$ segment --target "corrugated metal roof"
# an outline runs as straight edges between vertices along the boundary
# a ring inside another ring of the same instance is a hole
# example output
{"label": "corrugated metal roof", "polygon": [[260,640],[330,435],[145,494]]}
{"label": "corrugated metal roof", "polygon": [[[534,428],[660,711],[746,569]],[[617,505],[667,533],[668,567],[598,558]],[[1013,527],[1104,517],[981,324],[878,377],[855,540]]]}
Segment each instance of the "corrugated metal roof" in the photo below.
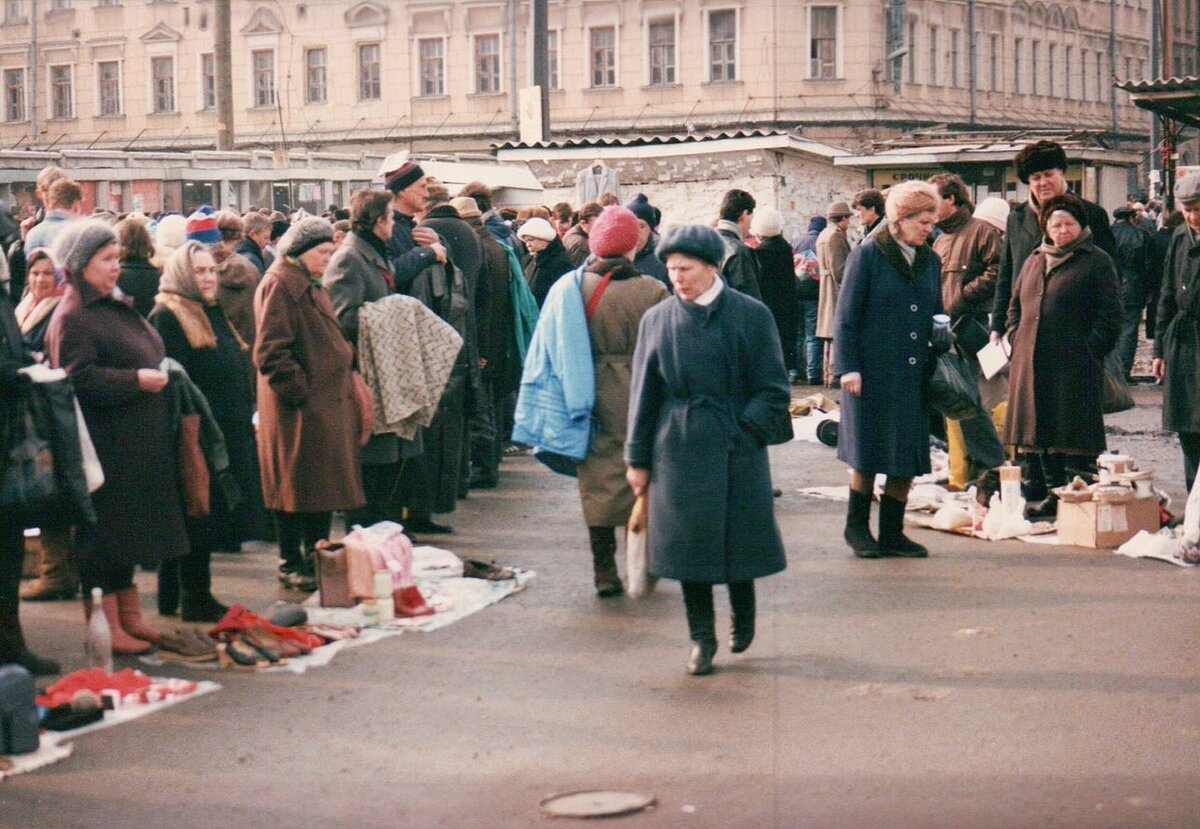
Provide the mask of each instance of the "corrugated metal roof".
{"label": "corrugated metal roof", "polygon": [[645,146],[695,143],[726,139],[774,137],[785,137],[802,144],[811,144],[814,148],[837,149],[787,131],[759,129],[746,130],[732,130],[646,136],[631,136],[627,137],[604,135],[526,143],[518,141],[510,141],[494,145],[495,150],[528,149],[554,149]]}
{"label": "corrugated metal roof", "polygon": [[1158,114],[1163,117],[1184,124],[1200,127],[1200,76],[1187,76],[1147,80],[1118,82],[1114,86],[1127,92],[1136,106]]}
{"label": "corrugated metal roof", "polygon": [[1184,76],[1155,79],[1118,81],[1115,86],[1127,92],[1164,92],[1187,91],[1200,91],[1200,76]]}

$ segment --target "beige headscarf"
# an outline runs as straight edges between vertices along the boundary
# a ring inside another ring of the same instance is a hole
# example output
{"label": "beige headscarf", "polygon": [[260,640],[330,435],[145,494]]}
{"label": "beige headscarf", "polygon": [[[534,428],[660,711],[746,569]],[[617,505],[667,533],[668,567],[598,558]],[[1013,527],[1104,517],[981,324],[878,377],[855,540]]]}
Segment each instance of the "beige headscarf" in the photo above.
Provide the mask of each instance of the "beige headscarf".
{"label": "beige headscarf", "polygon": [[[188,240],[171,254],[165,263],[161,277],[156,302],[172,312],[178,321],[190,346],[195,349],[216,348],[217,338],[204,309],[205,303],[195,278],[192,259],[196,251],[207,251],[206,246],[194,240]],[[242,350],[246,350],[246,345],[231,326]]]}

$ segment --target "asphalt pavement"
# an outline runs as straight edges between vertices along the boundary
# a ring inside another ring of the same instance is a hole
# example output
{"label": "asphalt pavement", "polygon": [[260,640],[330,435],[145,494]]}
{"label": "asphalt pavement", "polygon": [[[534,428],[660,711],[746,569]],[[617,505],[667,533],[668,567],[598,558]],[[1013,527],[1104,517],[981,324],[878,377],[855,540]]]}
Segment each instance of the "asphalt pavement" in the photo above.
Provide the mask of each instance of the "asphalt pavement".
{"label": "asphalt pavement", "polygon": [[[759,582],[759,635],[748,653],[732,656],[722,640],[714,676],[686,677],[687,635],[678,585],[666,582],[648,599],[597,599],[591,588],[590,560],[575,485],[526,458],[506,459],[499,489],[472,493],[447,520],[457,531],[440,543],[458,554],[537,570],[529,589],[435,633],[403,635],[345,653],[302,676],[162,669],[161,674],[219,679],[224,689],[132,723],[76,738],[73,757],[39,771],[0,782],[0,827],[520,827],[577,823],[539,815],[538,801],[552,793],[599,787],[647,792],[658,800],[654,809],[610,821],[626,827],[1175,827],[1200,825],[1200,649],[1196,649],[1200,571],[1118,557],[1107,551],[973,540],[916,529],[914,536],[932,549],[929,560],[856,560],[841,541],[844,504],[801,497],[798,486],[843,484],[846,472],[826,446],[798,442],[771,449],[779,520],[790,558],[787,572]],[[1143,455],[1176,498],[1183,496],[1178,448],[1156,429],[1158,388],[1137,387],[1138,409],[1112,418],[1113,441]],[[214,560],[217,597],[262,610],[275,599],[273,548],[250,547]],[[83,664],[83,621],[77,601],[24,606],[25,624],[37,649],[75,668]],[[144,605],[153,607],[153,577],[143,573]],[[728,605],[718,591],[718,625],[728,628]]]}

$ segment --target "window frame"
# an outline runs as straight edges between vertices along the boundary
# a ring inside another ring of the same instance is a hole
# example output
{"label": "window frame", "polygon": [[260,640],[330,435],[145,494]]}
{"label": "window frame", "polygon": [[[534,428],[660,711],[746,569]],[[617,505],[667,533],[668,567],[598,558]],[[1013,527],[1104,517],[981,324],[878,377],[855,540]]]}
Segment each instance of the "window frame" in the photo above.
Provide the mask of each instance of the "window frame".
{"label": "window frame", "polygon": [[[807,72],[806,76],[807,80],[826,81],[844,80],[844,9],[841,4],[815,3],[806,7]],[[814,42],[814,18],[816,12],[830,10],[834,11],[833,58],[833,75],[826,76],[814,71],[813,61],[822,59],[813,57]]]}
{"label": "window frame", "polygon": [[10,26],[25,25],[29,23],[29,16],[30,12],[28,4],[28,0],[5,0],[4,7],[4,14],[3,23]]}
{"label": "window frame", "polygon": [[[119,58],[113,58],[94,61],[95,69],[95,101],[97,117],[120,117],[124,115],[123,73],[123,60]],[[116,95],[115,100],[115,112],[104,112],[105,97],[104,92],[104,80],[102,76],[103,68],[107,65],[115,65],[116,69],[115,86]]]}
{"label": "window frame", "polygon": [[[585,51],[587,89],[619,89],[619,30],[616,23],[587,26],[586,32],[586,41],[587,47]],[[602,67],[599,71],[610,77],[611,83],[596,84],[596,68],[595,59],[596,51],[595,38],[597,33],[609,31],[612,33],[612,46],[602,48],[611,49],[611,61],[609,65]]]}
{"label": "window frame", "polygon": [[[304,99],[305,105],[320,105],[328,102],[328,77],[329,51],[326,45],[314,45],[304,48],[302,53],[304,72]],[[312,64],[312,57],[319,53],[323,56],[320,65]],[[319,97],[313,97],[313,91],[319,92]],[[318,84],[314,85],[314,80],[319,80]]]}
{"label": "window frame", "polygon": [[1003,38],[1001,34],[991,33],[989,39],[989,91],[996,92],[1003,92],[1002,86],[1003,82],[1002,54],[1003,50]]}
{"label": "window frame", "polygon": [[949,31],[948,56],[947,60],[949,71],[948,83],[951,88],[961,88],[962,76],[960,64],[961,56],[962,29],[952,28]]}
{"label": "window frame", "polygon": [[[178,63],[174,55],[150,55],[149,62],[150,106],[149,110],[150,114],[158,115],[165,114],[173,114],[178,112]],[[171,109],[159,109],[159,104],[157,84],[157,78],[154,71],[156,62],[163,60],[170,61],[171,69],[171,85],[170,96]]]}
{"label": "window frame", "polygon": [[[373,40],[356,43],[357,90],[359,101],[382,101],[382,64],[384,51],[382,47],[382,41]],[[373,76],[368,78],[364,74],[364,69],[368,65],[364,60],[364,50],[375,48],[374,71]],[[370,94],[373,90],[374,94]]]}
{"label": "window frame", "polygon": [[[740,80],[741,59],[740,55],[741,37],[741,19],[740,8],[736,7],[719,8],[707,9],[705,13],[705,57],[707,68],[707,83],[734,83]],[[732,15],[733,24],[732,53],[731,63],[727,61],[721,64],[725,66],[732,65],[732,77],[714,77],[714,71],[718,65],[714,60],[713,50],[714,44],[713,15]]]}
{"label": "window frame", "polygon": [[[249,78],[251,95],[250,99],[251,109],[267,109],[277,107],[279,103],[279,94],[277,81],[278,75],[278,50],[272,46],[267,48],[258,48],[250,50],[250,69]],[[257,57],[264,54],[271,54],[269,94],[271,100],[266,102],[260,102],[259,94],[260,90],[259,77],[260,70]]]}
{"label": "window frame", "polygon": [[[645,18],[644,33],[646,68],[645,85],[657,87],[678,85],[679,19],[677,14],[659,15]],[[664,76],[655,81],[655,62],[656,50],[669,49],[669,63],[663,63]],[[670,43],[654,43],[653,38],[654,28],[669,25],[671,29]],[[669,78],[665,75],[669,69]]]}
{"label": "window frame", "polygon": [[[414,74],[415,97],[424,98],[439,98],[446,97],[448,85],[448,67],[446,58],[448,38],[444,35],[428,37],[416,37],[413,53],[416,64],[416,70]],[[423,50],[423,44],[437,42],[439,49],[437,60],[439,70],[437,79],[440,85],[439,90],[426,93],[424,84],[426,59]]]}
{"label": "window frame", "polygon": [[[27,67],[23,66],[3,67],[4,113],[4,123],[23,123],[29,121],[29,108],[28,104],[29,86],[28,81],[29,75]],[[11,112],[10,107],[11,100],[9,96],[10,91],[9,80],[10,73],[20,72],[20,99],[19,104],[21,117],[17,118],[10,117]]]}
{"label": "window frame", "polygon": [[[48,120],[70,120],[76,118],[75,71],[75,65],[72,61],[65,63],[47,63],[46,69],[47,73]],[[54,78],[55,69],[67,69],[67,88],[69,95],[68,108],[69,112],[64,115],[58,114],[56,104],[56,86]]]}
{"label": "window frame", "polygon": [[[199,111],[204,112],[216,111],[217,105],[217,97],[215,52],[200,52],[197,56],[197,75],[198,81],[197,88]],[[211,77],[212,87],[212,104],[208,106],[207,93],[207,80]],[[210,77],[205,71],[205,58],[212,60],[212,72]]]}
{"label": "window frame", "polygon": [[[501,94],[505,93],[503,72],[504,42],[503,34],[498,31],[483,31],[471,34],[471,41],[473,94],[480,95],[488,95]],[[496,48],[495,54],[490,56],[494,61],[493,78],[493,88],[487,89],[481,88],[481,82],[485,79],[485,75],[481,72],[481,62],[480,43],[489,40],[494,40]]]}
{"label": "window frame", "polygon": [[926,85],[936,87],[941,85],[939,74],[940,53],[938,43],[940,27],[932,24],[928,27],[927,39],[928,39],[927,47],[928,60]]}
{"label": "window frame", "polygon": [[917,33],[919,22],[915,17],[908,20],[907,37],[907,45],[908,52],[905,58],[907,66],[906,65],[907,80],[908,84],[913,85],[917,84],[917,63],[916,59],[917,51]]}

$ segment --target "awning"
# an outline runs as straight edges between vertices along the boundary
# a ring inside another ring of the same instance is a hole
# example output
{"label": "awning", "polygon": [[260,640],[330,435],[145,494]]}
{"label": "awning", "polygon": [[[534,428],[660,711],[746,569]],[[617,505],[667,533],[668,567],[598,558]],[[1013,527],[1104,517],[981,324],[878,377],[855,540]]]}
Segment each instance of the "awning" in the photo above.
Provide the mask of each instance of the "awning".
{"label": "awning", "polygon": [[1136,106],[1176,122],[1194,127],[1200,127],[1200,76],[1187,76],[1152,80],[1126,81],[1115,83],[1115,87],[1128,93]]}

